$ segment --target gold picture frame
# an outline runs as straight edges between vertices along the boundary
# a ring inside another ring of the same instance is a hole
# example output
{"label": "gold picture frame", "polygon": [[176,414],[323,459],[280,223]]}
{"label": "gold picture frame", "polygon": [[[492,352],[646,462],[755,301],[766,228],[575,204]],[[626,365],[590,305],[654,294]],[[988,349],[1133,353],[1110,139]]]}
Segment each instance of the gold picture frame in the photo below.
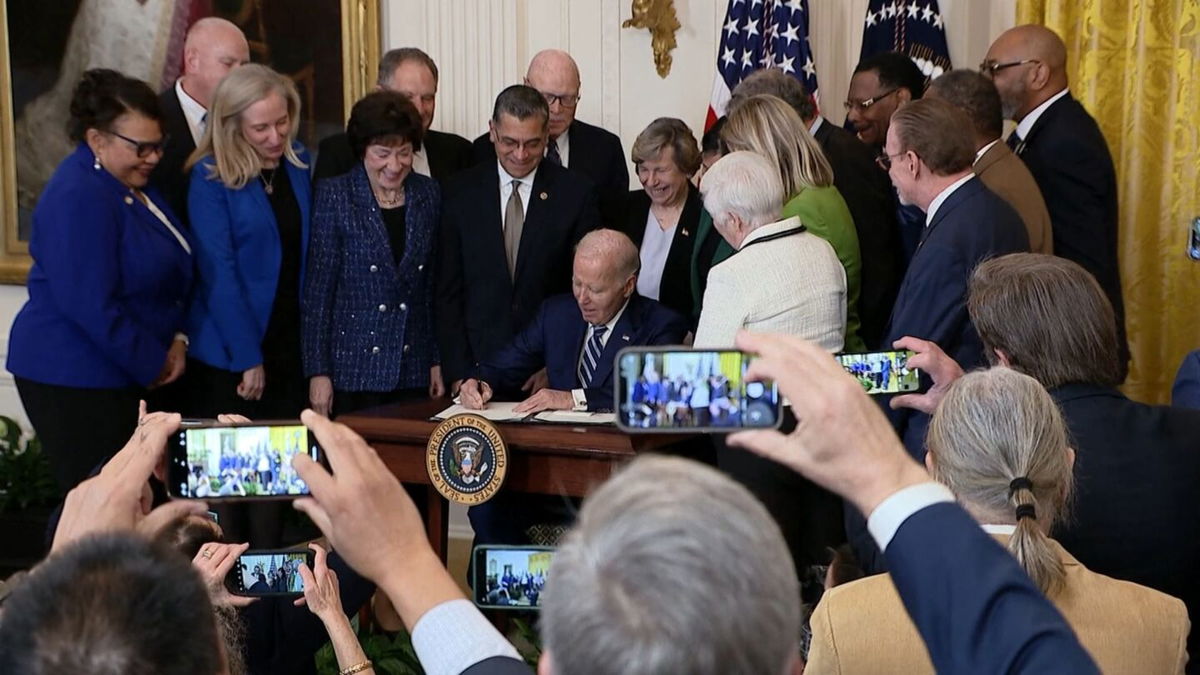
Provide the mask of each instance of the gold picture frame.
{"label": "gold picture frame", "polygon": [[[28,243],[20,237],[19,229],[17,159],[15,145],[16,138],[12,63],[9,35],[9,0],[0,0],[0,284],[25,284],[32,261]],[[347,118],[353,103],[374,87],[376,70],[380,54],[380,0],[333,0],[339,3],[340,21],[343,119]],[[261,0],[252,3],[259,6]]]}

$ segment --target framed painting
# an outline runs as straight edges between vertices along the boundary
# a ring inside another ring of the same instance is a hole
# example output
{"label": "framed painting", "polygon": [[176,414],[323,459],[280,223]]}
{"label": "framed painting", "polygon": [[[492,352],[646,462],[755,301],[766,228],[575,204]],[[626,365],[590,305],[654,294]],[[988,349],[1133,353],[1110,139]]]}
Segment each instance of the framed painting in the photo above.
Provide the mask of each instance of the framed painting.
{"label": "framed painting", "polygon": [[23,0],[0,0],[0,283],[23,284],[31,264],[28,249],[33,210],[42,187],[72,147],[66,136],[70,95],[83,71],[104,66],[144,80],[158,92],[172,85],[180,74],[184,36],[191,23],[206,16],[222,16],[241,27],[250,44],[252,61],[267,64],[295,81],[301,96],[300,140],[312,149],[324,137],[342,129],[351,105],[373,86],[380,48],[379,0],[310,0],[301,4],[288,0],[62,0],[40,3]]}

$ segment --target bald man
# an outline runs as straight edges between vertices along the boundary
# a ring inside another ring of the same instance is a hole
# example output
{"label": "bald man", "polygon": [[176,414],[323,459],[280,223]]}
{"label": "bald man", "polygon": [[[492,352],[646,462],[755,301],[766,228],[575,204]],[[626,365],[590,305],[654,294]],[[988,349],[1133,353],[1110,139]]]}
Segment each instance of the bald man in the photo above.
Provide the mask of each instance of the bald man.
{"label": "bald man", "polygon": [[[573,58],[566,51],[547,49],[535,55],[529,65],[524,83],[540,92],[550,107],[549,143],[545,153],[545,161],[553,162],[587,177],[596,187],[601,218],[606,227],[620,228],[624,220],[624,202],[629,190],[628,167],[620,140],[615,134],[577,119],[575,115],[580,98],[581,82],[578,68]],[[474,140],[476,162],[495,162],[495,152],[487,133]]]}
{"label": "bald man", "polygon": [[195,149],[205,129],[207,111],[217,85],[232,69],[249,62],[249,48],[245,36],[237,26],[224,19],[209,16],[194,23],[186,35],[184,46],[183,74],[173,86],[162,92],[159,99],[164,116],[164,131],[169,137],[163,156],[151,176],[151,181],[165,196],[175,215],[186,223],[188,219],[186,200],[188,184],[183,168],[186,159]]}
{"label": "bald man", "polygon": [[1118,262],[1118,204],[1115,171],[1107,143],[1096,121],[1069,92],[1065,46],[1058,35],[1041,25],[1022,25],[1006,31],[991,45],[979,71],[992,78],[999,92],[1004,116],[1018,123],[1008,140],[1009,147],[1025,162],[1043,195],[1052,225],[1054,254],[1076,262],[1094,275],[1112,304],[1116,315],[1123,379],[1129,356],[1124,323],[1124,309]]}

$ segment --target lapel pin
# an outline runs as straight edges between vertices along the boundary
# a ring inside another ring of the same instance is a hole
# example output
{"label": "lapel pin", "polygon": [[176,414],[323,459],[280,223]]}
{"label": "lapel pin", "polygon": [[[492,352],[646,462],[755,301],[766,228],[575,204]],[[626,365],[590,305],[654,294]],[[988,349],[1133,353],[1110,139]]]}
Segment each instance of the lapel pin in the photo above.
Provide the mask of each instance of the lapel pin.
{"label": "lapel pin", "polygon": [[127,205],[131,205],[135,202],[134,201],[132,197],[128,195],[124,197],[124,201]]}
{"label": "lapel pin", "polygon": [[685,237],[690,236],[690,235],[689,231],[685,228],[683,228],[682,231],[682,235]]}
{"label": "lapel pin", "polygon": [[539,196],[541,200],[545,200],[548,199],[548,194],[545,192],[541,192]]}
{"label": "lapel pin", "polygon": [[630,336],[626,335],[622,335],[622,339],[627,342],[631,340]]}

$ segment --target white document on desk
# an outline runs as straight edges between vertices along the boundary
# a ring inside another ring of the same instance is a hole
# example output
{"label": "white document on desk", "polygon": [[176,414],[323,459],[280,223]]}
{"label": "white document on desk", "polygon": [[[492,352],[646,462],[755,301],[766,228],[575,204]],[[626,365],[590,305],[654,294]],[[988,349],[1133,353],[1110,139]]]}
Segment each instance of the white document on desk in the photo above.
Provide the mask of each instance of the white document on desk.
{"label": "white document on desk", "polygon": [[491,402],[487,403],[485,408],[480,410],[469,409],[459,404],[452,405],[434,416],[434,419],[443,420],[457,415],[466,414],[476,415],[495,422],[516,421],[524,421],[530,413],[515,413],[513,410],[520,402]]}
{"label": "white document on desk", "polygon": [[540,412],[533,417],[536,421],[560,423],[597,425],[602,424],[615,424],[616,413],[607,413],[580,411],[553,410]]}

